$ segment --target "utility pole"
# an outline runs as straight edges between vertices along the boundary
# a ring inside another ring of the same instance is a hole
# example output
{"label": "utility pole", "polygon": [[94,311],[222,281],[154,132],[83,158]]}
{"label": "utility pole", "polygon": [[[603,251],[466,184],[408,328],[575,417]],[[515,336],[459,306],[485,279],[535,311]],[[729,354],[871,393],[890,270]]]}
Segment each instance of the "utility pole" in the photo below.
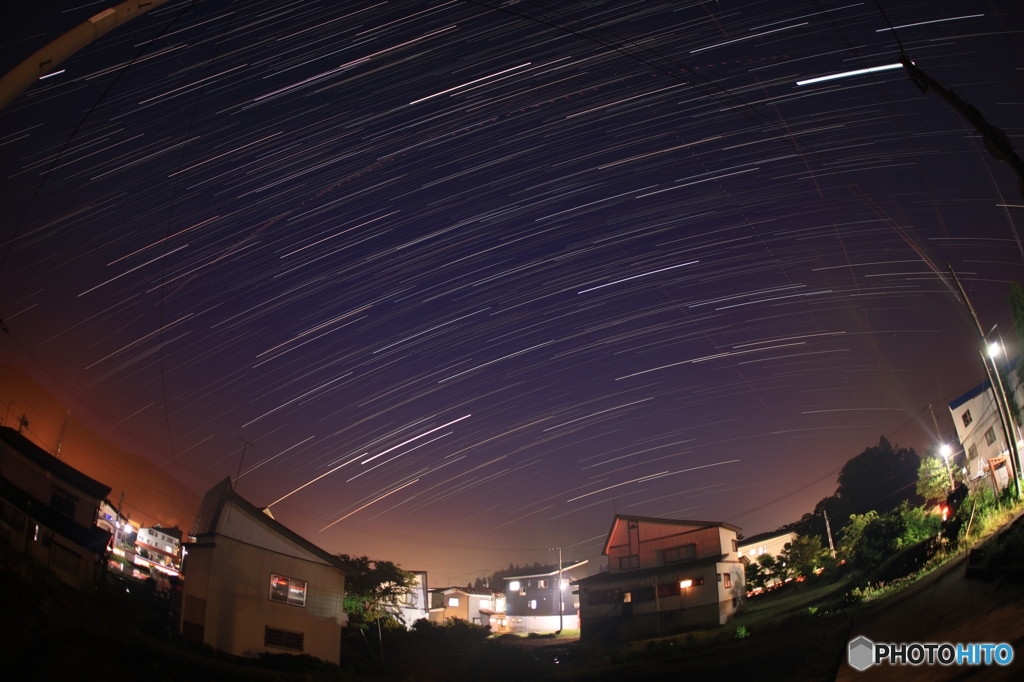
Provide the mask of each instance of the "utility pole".
{"label": "utility pole", "polygon": [[29,425],[29,421],[24,413],[19,420],[19,426],[18,433],[22,435],[23,428],[27,428]]}
{"label": "utility pole", "polygon": [[2,424],[6,425],[10,410],[11,406],[16,403],[12,400],[8,401],[7,402],[7,409],[4,420],[3,420]]}
{"label": "utility pole", "polygon": [[[1018,499],[1021,495],[1019,467],[1020,463],[1015,434],[1010,428],[1010,413],[998,368],[994,364],[994,357],[991,367],[983,347],[979,352],[985,368],[987,377],[992,388],[1001,423],[1011,457],[1011,469],[1014,480],[1015,493]],[[946,264],[975,323],[982,345],[986,346],[986,335],[975,310],[951,264]],[[993,369],[997,378],[992,379]]]}
{"label": "utility pole", "polygon": [[827,511],[823,509],[823,512],[826,524],[826,528],[828,537],[830,550],[832,558],[835,559],[836,555],[833,539],[830,527],[830,523],[828,518]]}
{"label": "utility pole", "polygon": [[561,633],[563,629],[563,614],[564,604],[562,578],[562,547],[555,547],[553,548],[549,548],[549,551],[558,551],[558,584],[557,584],[559,599],[559,626],[558,633]]}

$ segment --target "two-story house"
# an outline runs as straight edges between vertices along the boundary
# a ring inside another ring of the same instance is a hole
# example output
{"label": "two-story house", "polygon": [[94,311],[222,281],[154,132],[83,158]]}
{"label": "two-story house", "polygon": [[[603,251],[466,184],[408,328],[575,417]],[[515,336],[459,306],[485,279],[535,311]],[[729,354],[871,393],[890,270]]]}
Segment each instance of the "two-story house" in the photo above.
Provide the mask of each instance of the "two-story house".
{"label": "two-story house", "polygon": [[554,632],[564,629],[579,629],[579,599],[570,586],[572,582],[588,575],[587,560],[563,563],[560,581],[558,565],[549,566],[521,575],[505,577],[506,609],[507,629],[512,632]]}
{"label": "two-story house", "polygon": [[51,568],[60,580],[81,590],[95,587],[101,573],[104,553],[110,538],[109,532],[95,525],[101,501],[110,493],[110,488],[86,475],[53,456],[12,428],[0,426],[0,543],[11,549],[28,555]]}
{"label": "two-story house", "polygon": [[[957,433],[958,439],[965,449],[962,464],[955,454],[949,463],[954,466],[954,459],[972,491],[986,486],[999,491],[1012,481],[1011,453],[990,382],[986,380],[966,393],[953,400],[948,405]],[[1016,393],[1018,404],[1024,404],[1024,386],[1018,385],[1016,373],[1010,373],[1007,378],[1012,385],[1006,388]],[[1014,419],[1011,429],[1017,432],[1010,435],[1017,440],[1019,451],[1024,451],[1024,443],[1020,439],[1019,428]]]}
{"label": "two-story house", "polygon": [[499,591],[483,588],[468,587],[449,587],[430,590],[431,600],[429,620],[435,623],[441,623],[454,619],[460,619],[477,625],[490,626],[492,617],[499,609],[504,610],[505,596]]}
{"label": "two-story house", "polygon": [[407,571],[415,576],[414,589],[399,600],[399,612],[407,629],[411,627],[417,620],[428,619],[430,604],[426,571]]}
{"label": "two-story house", "polygon": [[592,637],[609,628],[616,628],[626,637],[665,635],[692,628],[725,623],[745,605],[745,570],[738,553],[737,527],[723,522],[694,521],[615,515],[603,551],[608,558],[610,570],[575,581],[579,591],[581,637]]}

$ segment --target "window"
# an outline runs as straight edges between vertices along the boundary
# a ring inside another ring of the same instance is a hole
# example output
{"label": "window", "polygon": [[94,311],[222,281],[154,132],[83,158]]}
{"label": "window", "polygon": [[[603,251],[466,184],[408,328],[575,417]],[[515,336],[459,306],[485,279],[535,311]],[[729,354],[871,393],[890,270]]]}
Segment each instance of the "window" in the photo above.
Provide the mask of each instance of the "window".
{"label": "window", "polygon": [[51,566],[71,575],[78,576],[80,563],[80,555],[71,551],[59,544],[54,543],[51,549],[50,560]]}
{"label": "window", "polygon": [[73,518],[77,502],[76,498],[68,493],[58,488],[54,488],[51,497],[51,507],[65,515]]}
{"label": "window", "polygon": [[479,603],[479,609],[484,610],[490,610],[490,599],[481,599]]}
{"label": "window", "polygon": [[526,592],[526,588],[525,587],[521,587],[519,590],[519,594],[522,596],[525,596]]}
{"label": "window", "polygon": [[970,413],[969,409],[962,414],[962,420],[965,427],[969,426],[973,420]]}
{"label": "window", "polygon": [[738,552],[738,542],[736,539],[732,539],[732,548],[734,552]]}
{"label": "window", "polygon": [[657,593],[659,598],[663,598],[677,596],[680,594],[680,584],[676,582],[658,585]]}
{"label": "window", "polygon": [[537,600],[530,600],[528,603],[529,608],[534,610],[537,609]]}
{"label": "window", "polygon": [[10,505],[2,503],[2,520],[13,528],[14,532],[23,533],[25,529],[25,515],[21,512]]}
{"label": "window", "polygon": [[654,586],[643,587],[635,588],[632,592],[632,601],[636,602],[655,601],[655,590]]}
{"label": "window", "polygon": [[271,574],[270,600],[297,606],[303,607],[305,606],[307,582],[273,574]]}
{"label": "window", "polygon": [[281,630],[267,626],[265,629],[265,646],[279,648],[294,651],[302,652],[304,648],[304,634],[300,632],[294,632]]}
{"label": "window", "polygon": [[731,588],[732,584],[730,572],[723,575],[723,586],[726,588]]}
{"label": "window", "polygon": [[459,605],[459,598],[457,597],[449,597],[448,600],[448,606],[451,607],[458,607]]}
{"label": "window", "polygon": [[697,555],[695,542],[678,547],[663,550],[663,560],[666,564],[679,562],[694,559]]}
{"label": "window", "polygon": [[663,622],[668,622],[673,620],[673,611],[661,611],[660,614],[660,620]]}
{"label": "window", "polygon": [[639,568],[640,564],[639,555],[631,555],[629,556],[621,557],[619,562],[620,570],[625,570]]}
{"label": "window", "polygon": [[520,582],[518,581],[511,581],[509,584],[509,590],[512,591],[516,591],[520,590]]}
{"label": "window", "polygon": [[996,440],[996,435],[994,429],[994,427],[990,427],[984,434],[987,445],[992,445]]}
{"label": "window", "polygon": [[539,579],[538,582],[538,588],[540,589],[544,589],[548,588],[548,581],[545,579]]}
{"label": "window", "polygon": [[622,596],[622,602],[625,603],[631,603],[632,601],[632,593],[630,592],[625,592]]}
{"label": "window", "polygon": [[977,444],[972,444],[968,450],[968,455],[969,459],[973,460],[978,457],[978,448]]}
{"label": "window", "polygon": [[596,590],[587,592],[588,598],[588,603],[591,605],[598,605],[618,602],[619,598],[618,591],[614,589],[607,589],[605,590]]}

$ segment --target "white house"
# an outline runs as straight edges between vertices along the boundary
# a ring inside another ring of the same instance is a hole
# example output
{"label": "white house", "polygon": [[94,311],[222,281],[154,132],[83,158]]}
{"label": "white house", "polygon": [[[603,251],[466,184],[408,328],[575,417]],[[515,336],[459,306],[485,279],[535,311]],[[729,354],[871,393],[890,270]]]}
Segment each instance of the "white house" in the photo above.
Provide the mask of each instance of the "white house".
{"label": "white house", "polygon": [[400,600],[400,613],[407,629],[411,627],[416,621],[422,619],[428,619],[430,604],[426,571],[407,571],[415,576],[415,587],[413,591]]}
{"label": "white house", "polygon": [[588,560],[563,563],[560,583],[558,565],[548,566],[519,575],[505,577],[507,629],[512,632],[553,632],[563,629],[579,629],[579,597],[570,586],[572,582],[588,575]]}
{"label": "white house", "polygon": [[[964,453],[962,461],[955,455],[951,459],[950,464],[958,467],[965,477],[970,490],[975,490],[984,486],[999,490],[1005,487],[1013,478],[1007,437],[1003,429],[991,384],[987,380],[950,402],[948,406]],[[1017,397],[1018,404],[1024,405],[1024,387],[1018,384],[1015,373],[1010,373],[1008,378]],[[1017,441],[1018,452],[1024,449],[1020,429],[1015,422],[1011,424],[1012,435]]]}

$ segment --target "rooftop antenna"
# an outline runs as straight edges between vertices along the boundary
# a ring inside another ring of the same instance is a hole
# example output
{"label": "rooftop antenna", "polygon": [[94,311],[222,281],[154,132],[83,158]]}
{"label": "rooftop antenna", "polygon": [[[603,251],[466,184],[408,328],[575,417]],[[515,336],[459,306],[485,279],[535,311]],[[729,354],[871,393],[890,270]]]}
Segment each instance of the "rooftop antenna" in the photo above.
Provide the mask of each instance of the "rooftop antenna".
{"label": "rooftop antenna", "polygon": [[243,442],[243,446],[234,485],[233,487],[237,486],[238,479],[240,478],[241,471],[245,453],[247,447],[251,446],[255,448],[256,446],[256,442],[246,440],[240,436],[236,436]]}
{"label": "rooftop antenna", "polygon": [[70,411],[68,411],[64,421],[53,453],[56,459],[60,459],[64,437],[70,416]]}

